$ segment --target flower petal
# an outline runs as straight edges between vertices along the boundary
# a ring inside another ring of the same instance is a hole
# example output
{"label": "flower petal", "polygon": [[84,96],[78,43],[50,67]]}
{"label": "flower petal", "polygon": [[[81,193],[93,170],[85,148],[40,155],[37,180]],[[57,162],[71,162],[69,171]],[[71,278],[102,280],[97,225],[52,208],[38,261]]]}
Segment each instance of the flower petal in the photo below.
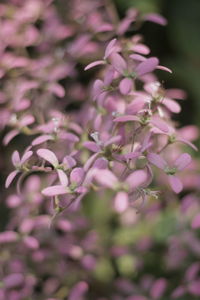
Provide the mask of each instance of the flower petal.
{"label": "flower petal", "polygon": [[116,49],[115,45],[117,41],[117,39],[115,38],[111,40],[108,44],[105,50],[105,54],[104,59],[106,59],[111,55],[109,54],[113,54],[111,53]]}
{"label": "flower petal", "polygon": [[127,65],[125,61],[120,54],[116,53],[113,53],[111,56],[111,63],[116,70],[121,74],[123,75],[124,71],[128,70],[127,69]]}
{"label": "flower petal", "polygon": [[180,193],[182,191],[183,187],[183,185],[179,178],[173,175],[169,175],[168,178],[169,178],[169,182],[171,187],[175,193]]}
{"label": "flower petal", "polygon": [[126,183],[128,183],[128,185],[129,185],[131,189],[135,189],[144,184],[148,178],[147,172],[144,170],[137,170],[135,171],[129,175],[126,179]]}
{"label": "flower petal", "polygon": [[3,144],[6,145],[8,145],[12,139],[18,135],[19,134],[19,130],[16,129],[15,131],[15,129],[11,131],[6,134],[3,140]]}
{"label": "flower petal", "polygon": [[173,73],[172,70],[167,67],[160,65],[155,68],[158,69],[171,73]]}
{"label": "flower petal", "polygon": [[94,161],[93,168],[102,169],[106,169],[108,166],[108,160],[103,157],[98,158],[95,162]]}
{"label": "flower petal", "polygon": [[8,176],[5,183],[5,187],[8,188],[16,176],[19,172],[20,171],[16,170],[12,172],[8,175]]}
{"label": "flower petal", "polygon": [[50,135],[42,135],[36,138],[32,141],[32,146],[35,146],[43,143],[49,140],[53,140],[53,137]]}
{"label": "flower petal", "polygon": [[176,168],[180,171],[184,169],[190,164],[192,160],[191,156],[187,153],[184,153],[180,155],[176,160],[174,164]]}
{"label": "flower petal", "polygon": [[12,157],[12,162],[15,167],[21,166],[20,165],[21,161],[20,160],[19,152],[17,150],[13,152]]}
{"label": "flower petal", "polygon": [[169,130],[167,123],[161,119],[157,117],[154,117],[150,122],[150,123],[159,129],[164,132],[168,132]]}
{"label": "flower petal", "polygon": [[24,153],[21,159],[21,165],[22,165],[33,155],[33,151],[28,151]]}
{"label": "flower petal", "polygon": [[70,182],[73,183],[77,183],[75,184],[80,185],[83,181],[85,174],[84,170],[82,169],[84,168],[75,168],[71,171],[70,176]]}
{"label": "flower petal", "polygon": [[93,152],[100,152],[101,150],[100,146],[98,145],[94,142],[88,141],[89,142],[84,142],[83,145],[85,147],[89,150]]}
{"label": "flower petal", "polygon": [[171,112],[175,113],[179,113],[181,111],[181,107],[177,102],[173,100],[168,98],[164,98],[162,102]]}
{"label": "flower petal", "polygon": [[126,192],[120,191],[122,192],[118,192],[115,197],[114,202],[114,206],[115,210],[119,213],[123,213],[128,207],[129,203],[128,198],[128,196]]}
{"label": "flower petal", "polygon": [[65,169],[69,169],[73,168],[76,164],[76,160],[72,157],[68,155],[66,156],[65,156],[63,160],[63,164]]}
{"label": "flower petal", "polygon": [[106,64],[106,62],[102,60],[98,60],[100,61],[96,61],[91,63],[84,68],[85,71],[90,69],[96,66]]}
{"label": "flower petal", "polygon": [[133,84],[132,80],[129,78],[126,78],[122,79],[119,86],[120,92],[124,95],[130,94],[128,93],[131,91]]}
{"label": "flower petal", "polygon": [[167,24],[167,20],[162,16],[156,13],[148,13],[150,14],[146,14],[144,17],[144,20],[153,22],[158,24],[164,26]]}
{"label": "flower petal", "polygon": [[200,214],[198,214],[193,218],[191,226],[194,230],[195,229],[200,228]]}
{"label": "flower petal", "polygon": [[95,173],[94,172],[94,177],[99,184],[105,187],[113,189],[118,184],[118,180],[117,178],[110,170],[106,169],[97,169]]}
{"label": "flower petal", "polygon": [[34,123],[35,119],[32,115],[27,115],[23,117],[20,121],[20,126],[22,127],[30,125],[33,123]]}
{"label": "flower petal", "polygon": [[37,150],[38,157],[39,156],[44,159],[50,163],[56,168],[59,164],[58,160],[54,153],[51,151],[47,149],[41,149]]}
{"label": "flower petal", "polygon": [[68,178],[66,174],[63,170],[59,169],[57,169],[57,171],[59,178],[60,181],[63,186],[68,186]]}
{"label": "flower petal", "polygon": [[48,187],[42,190],[42,194],[46,196],[52,196],[63,195],[69,193],[70,193],[69,187],[68,189],[66,186],[60,185],[56,185],[54,186]]}
{"label": "flower petal", "polygon": [[139,76],[143,76],[144,74],[152,72],[158,65],[159,61],[156,57],[152,57],[150,58],[149,58],[144,61],[137,66],[135,70],[138,75]]}
{"label": "flower petal", "polygon": [[159,155],[155,153],[149,153],[147,156],[148,161],[152,164],[158,167],[159,168],[164,170],[167,165],[166,161]]}
{"label": "flower petal", "polygon": [[189,146],[196,151],[198,151],[198,149],[194,144],[187,140],[182,138],[176,138],[176,142],[177,141],[181,142]]}
{"label": "flower petal", "polygon": [[135,121],[139,122],[140,121],[138,117],[137,116],[127,115],[123,115],[125,116],[120,116],[114,119],[113,122],[122,122]]}
{"label": "flower petal", "polygon": [[88,170],[92,165],[96,159],[98,157],[99,153],[96,153],[92,155],[87,161],[84,166],[84,171],[88,171]]}

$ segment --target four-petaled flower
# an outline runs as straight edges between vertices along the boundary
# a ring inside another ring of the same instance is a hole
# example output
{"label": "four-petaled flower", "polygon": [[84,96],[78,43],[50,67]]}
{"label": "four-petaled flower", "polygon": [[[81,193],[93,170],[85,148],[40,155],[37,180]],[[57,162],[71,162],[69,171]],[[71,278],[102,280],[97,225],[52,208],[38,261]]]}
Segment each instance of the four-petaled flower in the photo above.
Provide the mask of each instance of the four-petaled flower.
{"label": "four-petaled flower", "polygon": [[149,162],[154,165],[161,169],[168,175],[169,183],[174,192],[177,193],[181,192],[183,188],[182,182],[180,180],[176,175],[177,172],[180,171],[184,170],[191,162],[191,157],[188,153],[184,153],[179,156],[174,162],[172,166],[169,166],[165,160],[159,155],[155,153],[149,153],[147,157]]}

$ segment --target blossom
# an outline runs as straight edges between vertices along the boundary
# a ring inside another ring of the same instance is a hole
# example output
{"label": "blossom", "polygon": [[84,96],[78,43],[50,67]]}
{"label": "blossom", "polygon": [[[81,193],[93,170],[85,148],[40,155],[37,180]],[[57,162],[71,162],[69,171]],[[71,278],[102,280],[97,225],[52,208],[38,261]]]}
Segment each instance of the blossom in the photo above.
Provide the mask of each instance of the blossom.
{"label": "blossom", "polygon": [[19,153],[17,150],[13,152],[12,157],[12,162],[16,169],[17,170],[12,171],[8,176],[5,183],[5,187],[8,188],[16,176],[21,172],[26,171],[26,167],[25,165],[26,163],[30,158],[33,154],[33,152],[31,151],[26,151],[20,159]]}
{"label": "blossom", "polygon": [[156,166],[164,171],[168,176],[169,183],[174,192],[177,193],[181,192],[183,188],[183,186],[180,180],[176,175],[177,172],[180,171],[184,170],[191,162],[191,157],[188,153],[184,153],[179,156],[174,162],[172,167],[168,165],[166,161],[159,155],[155,153],[149,153],[147,157],[150,163]]}

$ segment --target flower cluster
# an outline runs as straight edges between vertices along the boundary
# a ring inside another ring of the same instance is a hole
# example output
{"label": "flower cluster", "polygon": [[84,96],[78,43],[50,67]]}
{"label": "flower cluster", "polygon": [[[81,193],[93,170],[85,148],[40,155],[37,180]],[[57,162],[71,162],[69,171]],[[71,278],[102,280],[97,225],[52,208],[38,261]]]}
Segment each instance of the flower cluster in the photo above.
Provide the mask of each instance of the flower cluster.
{"label": "flower cluster", "polygon": [[[182,150],[182,144],[187,151],[197,150],[193,142],[198,137],[198,130],[193,126],[180,127],[172,120],[172,115],[181,112],[179,101],[185,98],[184,91],[177,89],[166,89],[159,81],[157,75],[162,76],[162,72],[172,72],[169,68],[161,65],[157,57],[151,56],[149,47],[144,44],[142,36],[136,32],[142,22],[149,21],[162,25],[166,25],[166,20],[158,14],[142,14],[132,8],[121,21],[111,1],[105,5],[102,0],[75,0],[65,2],[63,12],[56,0],[10,0],[0,6],[0,32],[1,40],[0,53],[1,57],[0,70],[1,83],[0,100],[0,125],[3,135],[2,142],[12,161],[9,176],[7,160],[0,160],[0,167],[6,170],[5,186],[10,189],[4,203],[10,214],[3,232],[0,233],[0,299],[6,300],[43,299],[60,299],[78,300],[82,299],[143,300],[151,284],[150,297],[157,300],[167,289],[167,279],[146,276],[136,287],[128,280],[129,274],[124,271],[123,255],[129,264],[133,249],[128,245],[119,245],[118,236],[114,237],[112,246],[108,241],[113,232],[110,227],[106,242],[102,237],[102,232],[98,228],[98,220],[93,224],[92,218],[87,211],[88,207],[98,206],[102,199],[109,199],[106,204],[112,220],[119,214],[118,229],[124,231],[129,227],[131,217],[142,221],[142,212],[151,218],[152,211],[159,216],[161,201],[155,201],[159,207],[154,208],[154,199],[176,199],[175,194],[198,187],[199,178],[196,172],[196,167],[190,155]],[[107,268],[113,281],[113,293],[104,294],[100,289],[103,282],[102,272],[106,274]],[[142,238],[135,250],[138,257],[137,272],[143,272],[140,248],[151,247],[151,243]],[[200,227],[198,214],[192,223],[194,228]],[[198,281],[197,272],[189,277]],[[80,208],[85,203],[85,216]],[[183,171],[188,167],[189,177]],[[103,254],[107,246],[109,255]],[[105,264],[105,272],[100,269]],[[173,295],[183,293],[178,290]],[[169,252],[171,246],[165,246]],[[166,259],[171,259],[170,252]],[[192,291],[189,287],[184,292]]]}

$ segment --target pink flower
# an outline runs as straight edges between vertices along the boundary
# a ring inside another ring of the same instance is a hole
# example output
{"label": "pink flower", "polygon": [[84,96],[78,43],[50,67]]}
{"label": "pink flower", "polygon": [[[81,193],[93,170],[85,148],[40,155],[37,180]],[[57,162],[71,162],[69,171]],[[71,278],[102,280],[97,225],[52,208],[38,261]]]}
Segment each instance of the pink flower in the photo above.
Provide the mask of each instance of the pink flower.
{"label": "pink flower", "polygon": [[185,153],[181,154],[175,161],[172,167],[168,166],[167,162],[159,155],[155,153],[149,153],[147,157],[149,162],[154,165],[163,170],[168,176],[169,183],[174,192],[177,193],[181,192],[183,188],[183,186],[179,178],[176,176],[174,175],[179,171],[181,171],[185,169],[191,162],[191,157],[189,154]]}
{"label": "pink flower", "polygon": [[26,170],[25,165],[25,164],[33,154],[33,152],[31,151],[26,151],[23,155],[21,159],[20,160],[19,152],[15,150],[12,156],[12,162],[16,169],[16,170],[11,172],[8,176],[5,183],[5,187],[8,188],[16,176],[16,175],[25,170]]}

